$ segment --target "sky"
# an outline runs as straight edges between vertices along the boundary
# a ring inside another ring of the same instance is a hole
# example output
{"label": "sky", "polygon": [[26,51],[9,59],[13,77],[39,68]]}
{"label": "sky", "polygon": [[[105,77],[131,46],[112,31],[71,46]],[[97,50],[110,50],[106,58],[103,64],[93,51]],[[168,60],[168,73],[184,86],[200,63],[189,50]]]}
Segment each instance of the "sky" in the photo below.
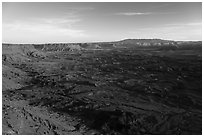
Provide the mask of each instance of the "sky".
{"label": "sky", "polygon": [[5,43],[58,43],[75,42],[77,43],[82,42],[115,41],[128,38],[133,39],[152,39],[154,38],[172,40],[202,40],[202,3],[200,2],[195,3],[191,2],[180,3],[176,2],[172,3],[162,2],[156,2],[152,3],[148,2],[143,3],[139,2],[115,3],[117,2],[107,3],[103,2],[97,3],[85,2],[87,3],[55,2],[45,3],[39,2],[16,2],[18,3],[10,2],[3,2],[2,7],[2,41]]}

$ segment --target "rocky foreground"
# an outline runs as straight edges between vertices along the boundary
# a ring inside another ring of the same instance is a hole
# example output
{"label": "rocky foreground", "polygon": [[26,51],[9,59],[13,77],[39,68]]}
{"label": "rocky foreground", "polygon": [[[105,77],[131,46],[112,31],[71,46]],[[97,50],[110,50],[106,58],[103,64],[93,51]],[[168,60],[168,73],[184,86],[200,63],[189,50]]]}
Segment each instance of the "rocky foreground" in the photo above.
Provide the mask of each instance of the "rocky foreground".
{"label": "rocky foreground", "polygon": [[[26,45],[2,44],[2,63],[2,77],[3,101],[2,116],[3,134],[21,135],[30,134],[136,134],[202,134],[202,63],[201,42],[177,42],[157,40],[151,40],[147,41],[141,40],[128,40],[110,43],[72,44],[52,44]],[[165,42],[171,45],[164,45]],[[143,44],[146,42],[151,44]]]}

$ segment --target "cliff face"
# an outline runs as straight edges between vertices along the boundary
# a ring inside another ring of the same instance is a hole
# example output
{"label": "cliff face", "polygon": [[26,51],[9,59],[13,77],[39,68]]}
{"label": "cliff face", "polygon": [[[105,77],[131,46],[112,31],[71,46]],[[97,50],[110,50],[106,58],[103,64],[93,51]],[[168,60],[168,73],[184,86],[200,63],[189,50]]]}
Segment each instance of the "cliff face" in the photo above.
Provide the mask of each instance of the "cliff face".
{"label": "cliff face", "polygon": [[41,50],[44,51],[71,51],[78,50],[82,50],[83,48],[78,45],[80,44],[45,44],[43,45]]}
{"label": "cliff face", "polygon": [[200,41],[172,41],[168,40],[154,39],[126,39],[121,41],[115,42],[115,45],[120,46],[124,46],[129,47],[134,46],[132,47],[141,46],[143,47],[148,46],[153,46],[151,47],[158,46],[164,47],[168,46],[177,47],[179,48],[185,46],[183,47],[195,46],[193,47],[197,46],[201,46],[202,44],[202,42]]}
{"label": "cliff face", "polygon": [[43,53],[43,52],[36,49],[35,48],[33,45],[29,45],[27,44],[23,45],[13,44],[2,44],[2,53],[3,51],[2,58],[3,62],[18,63],[28,61],[30,60],[29,57],[36,57],[43,58],[45,57],[45,53]]}
{"label": "cliff face", "polygon": [[155,48],[161,47],[159,48],[176,49],[174,48],[185,49],[199,48],[202,46],[202,42],[200,41],[175,41],[156,39],[126,39],[124,40],[112,42],[104,42],[86,43],[63,43],[37,44],[34,45],[35,48],[40,50],[47,51],[76,51],[83,50],[106,50],[115,49],[120,48],[118,49],[125,48],[135,48],[142,47],[142,48],[149,47],[153,47],[151,48],[157,47]]}

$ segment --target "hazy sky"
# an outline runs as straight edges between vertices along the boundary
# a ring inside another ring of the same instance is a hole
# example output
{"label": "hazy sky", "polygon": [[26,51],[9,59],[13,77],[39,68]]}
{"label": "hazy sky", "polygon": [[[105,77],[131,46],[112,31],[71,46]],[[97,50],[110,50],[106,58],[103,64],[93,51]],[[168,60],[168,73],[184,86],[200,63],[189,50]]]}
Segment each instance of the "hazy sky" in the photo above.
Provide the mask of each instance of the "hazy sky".
{"label": "hazy sky", "polygon": [[202,40],[202,3],[141,3],[137,2],[133,3],[64,3],[60,2],[56,3],[7,3],[3,2],[3,18],[2,22],[3,38],[3,42],[12,43],[38,43],[61,42],[83,42],[106,41],[113,41],[128,38],[156,38],[176,40]]}

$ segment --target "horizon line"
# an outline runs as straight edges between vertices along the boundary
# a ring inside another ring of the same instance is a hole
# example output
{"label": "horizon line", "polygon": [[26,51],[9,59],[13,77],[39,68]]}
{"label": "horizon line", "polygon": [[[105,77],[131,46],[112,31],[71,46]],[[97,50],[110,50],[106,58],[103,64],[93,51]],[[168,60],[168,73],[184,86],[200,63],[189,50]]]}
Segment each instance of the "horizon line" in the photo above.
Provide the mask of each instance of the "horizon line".
{"label": "horizon line", "polygon": [[69,44],[67,43],[71,44],[86,43],[101,43],[116,42],[126,40],[164,40],[168,41],[183,42],[181,41],[190,42],[202,42],[202,40],[175,40],[169,39],[153,38],[123,38],[125,39],[110,41],[100,41],[84,42],[51,42],[35,43],[14,43],[6,42],[2,42],[2,44],[20,44],[18,45],[23,44]]}

